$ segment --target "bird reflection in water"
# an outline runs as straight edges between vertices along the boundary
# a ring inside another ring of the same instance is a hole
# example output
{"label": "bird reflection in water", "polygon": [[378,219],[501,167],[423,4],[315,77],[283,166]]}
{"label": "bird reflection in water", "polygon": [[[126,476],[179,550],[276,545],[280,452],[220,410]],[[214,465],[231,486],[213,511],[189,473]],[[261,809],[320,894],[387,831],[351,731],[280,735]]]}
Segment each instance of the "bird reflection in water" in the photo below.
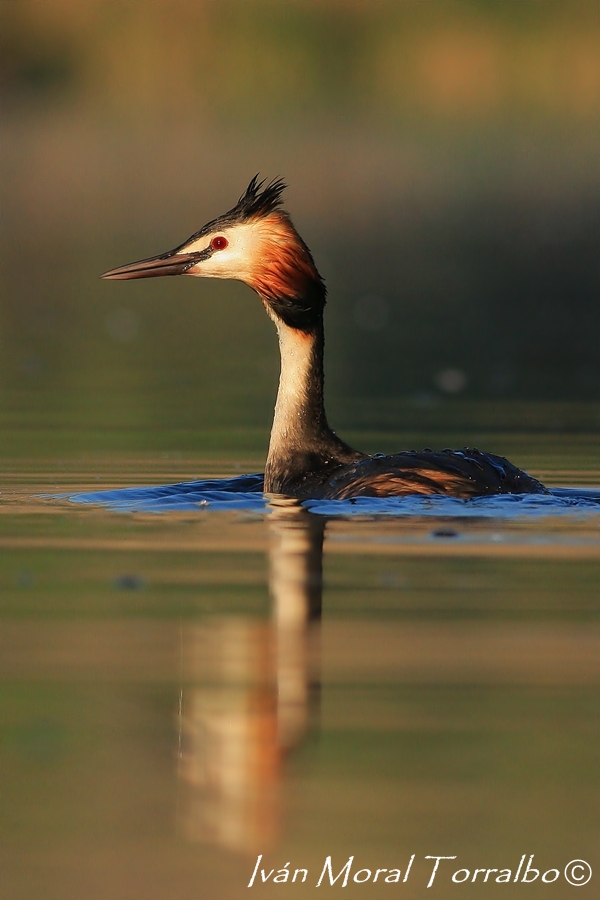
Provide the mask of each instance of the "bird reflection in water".
{"label": "bird reflection in water", "polygon": [[318,701],[318,654],[322,585],[322,558],[325,518],[308,513],[295,499],[273,496],[270,503],[269,588],[271,600],[271,618],[268,622],[239,617],[224,618],[208,624],[186,625],[182,633],[182,683],[186,685],[181,696],[179,774],[184,785],[181,824],[187,839],[211,842],[242,853],[263,852],[276,841],[279,831],[282,767],[287,753],[300,743],[316,714]]}

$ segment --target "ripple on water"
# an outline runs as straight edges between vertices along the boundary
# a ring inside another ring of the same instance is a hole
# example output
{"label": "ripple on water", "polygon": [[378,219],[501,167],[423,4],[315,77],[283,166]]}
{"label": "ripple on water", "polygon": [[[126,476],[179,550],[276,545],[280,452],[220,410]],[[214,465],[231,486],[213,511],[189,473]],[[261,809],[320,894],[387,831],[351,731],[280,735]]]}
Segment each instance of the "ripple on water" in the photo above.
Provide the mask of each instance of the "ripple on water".
{"label": "ripple on water", "polygon": [[[556,488],[545,494],[500,495],[462,499],[444,496],[417,496],[386,498],[361,497],[350,500],[306,500],[303,505],[315,514],[335,517],[378,516],[408,517],[419,516],[498,519],[563,515],[588,515],[600,513],[600,489],[570,488]],[[135,487],[73,494],[67,498],[74,503],[98,505],[121,512],[183,512],[201,509],[259,511],[266,510],[268,499],[262,492],[263,477],[260,473],[225,479],[200,480],[167,485]]]}

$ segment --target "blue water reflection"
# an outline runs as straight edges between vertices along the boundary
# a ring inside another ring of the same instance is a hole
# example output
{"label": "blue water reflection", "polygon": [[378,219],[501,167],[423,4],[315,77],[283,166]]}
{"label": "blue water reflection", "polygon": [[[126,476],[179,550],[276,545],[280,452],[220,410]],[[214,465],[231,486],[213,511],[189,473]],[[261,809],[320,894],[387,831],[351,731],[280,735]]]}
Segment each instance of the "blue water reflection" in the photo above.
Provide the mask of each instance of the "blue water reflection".
{"label": "blue water reflection", "polygon": [[[586,515],[600,513],[600,489],[578,488],[554,488],[547,494],[498,495],[465,499],[442,496],[418,496],[391,498],[375,498],[363,497],[350,500],[307,500],[302,505],[315,514],[334,517],[375,516],[424,516],[462,518],[512,518],[524,516]],[[185,512],[199,509],[261,511],[266,510],[268,499],[262,492],[263,477],[260,473],[225,479],[200,480],[167,485],[135,487],[73,494],[68,497],[72,502],[98,505],[122,512]]]}

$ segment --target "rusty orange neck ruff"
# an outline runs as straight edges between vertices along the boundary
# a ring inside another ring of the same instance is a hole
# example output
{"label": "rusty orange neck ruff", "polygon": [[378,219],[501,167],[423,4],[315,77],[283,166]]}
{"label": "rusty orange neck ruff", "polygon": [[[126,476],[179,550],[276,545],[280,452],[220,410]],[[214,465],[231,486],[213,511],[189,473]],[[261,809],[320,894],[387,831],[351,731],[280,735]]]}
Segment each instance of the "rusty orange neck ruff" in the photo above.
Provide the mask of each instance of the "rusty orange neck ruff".
{"label": "rusty orange neck ruff", "polygon": [[296,231],[288,216],[279,210],[261,222],[259,252],[245,280],[260,296],[268,313],[275,322],[281,321],[290,327],[306,332],[322,329],[322,320],[326,299],[326,289],[309,250]]}

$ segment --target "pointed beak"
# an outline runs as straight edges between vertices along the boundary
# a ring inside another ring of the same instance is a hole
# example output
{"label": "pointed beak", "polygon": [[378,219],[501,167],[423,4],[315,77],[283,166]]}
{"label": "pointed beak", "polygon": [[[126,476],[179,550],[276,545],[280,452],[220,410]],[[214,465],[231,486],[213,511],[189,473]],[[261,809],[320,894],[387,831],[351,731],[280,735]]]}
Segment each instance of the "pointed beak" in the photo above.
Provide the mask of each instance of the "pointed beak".
{"label": "pointed beak", "polygon": [[198,263],[210,257],[212,251],[208,247],[208,250],[190,253],[179,253],[171,251],[161,255],[131,263],[105,272],[99,277],[109,280],[128,280],[162,276],[186,274]]}

